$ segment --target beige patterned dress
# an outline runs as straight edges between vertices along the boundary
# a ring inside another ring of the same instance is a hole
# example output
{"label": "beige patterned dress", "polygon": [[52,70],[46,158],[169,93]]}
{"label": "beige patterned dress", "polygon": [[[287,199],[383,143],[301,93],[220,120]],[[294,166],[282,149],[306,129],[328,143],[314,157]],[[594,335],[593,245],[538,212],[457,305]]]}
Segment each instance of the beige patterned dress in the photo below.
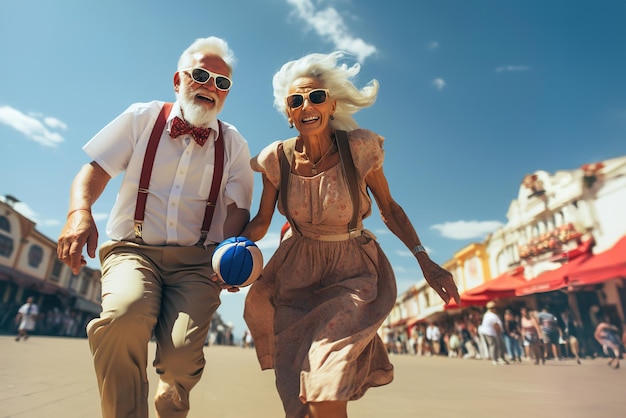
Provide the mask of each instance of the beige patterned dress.
{"label": "beige patterned dress", "polygon": [[[268,262],[259,280],[252,285],[247,296],[244,316],[252,334],[261,368],[275,370],[277,388],[288,418],[300,418],[307,414],[306,402],[360,399],[368,388],[390,383],[393,378],[393,367],[377,331],[395,303],[396,285],[392,267],[373,236],[366,232],[359,237],[341,241],[321,241],[316,236],[346,233],[352,214],[352,204],[347,183],[342,172],[341,163],[312,177],[305,177],[291,173],[288,200],[290,213],[300,232],[284,240]],[[382,165],[384,158],[382,137],[368,130],[359,129],[349,132],[349,142],[359,182],[361,197],[359,227],[363,227],[362,220],[371,214],[371,201],[366,191],[365,176]],[[278,140],[265,148],[252,162],[253,170],[265,173],[275,187],[280,187]],[[284,214],[279,197],[278,210]]]}

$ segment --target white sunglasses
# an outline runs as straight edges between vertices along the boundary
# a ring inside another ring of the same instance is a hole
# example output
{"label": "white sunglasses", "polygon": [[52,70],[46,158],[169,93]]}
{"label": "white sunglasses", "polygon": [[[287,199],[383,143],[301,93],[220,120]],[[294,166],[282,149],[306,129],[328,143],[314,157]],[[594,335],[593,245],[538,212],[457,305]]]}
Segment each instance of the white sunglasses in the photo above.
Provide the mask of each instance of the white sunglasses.
{"label": "white sunglasses", "polygon": [[189,68],[180,70],[190,75],[193,80],[197,83],[201,84],[205,84],[212,78],[214,79],[214,83],[217,89],[224,91],[228,91],[232,85],[232,80],[226,76],[212,72],[203,68],[196,67],[194,68]]}

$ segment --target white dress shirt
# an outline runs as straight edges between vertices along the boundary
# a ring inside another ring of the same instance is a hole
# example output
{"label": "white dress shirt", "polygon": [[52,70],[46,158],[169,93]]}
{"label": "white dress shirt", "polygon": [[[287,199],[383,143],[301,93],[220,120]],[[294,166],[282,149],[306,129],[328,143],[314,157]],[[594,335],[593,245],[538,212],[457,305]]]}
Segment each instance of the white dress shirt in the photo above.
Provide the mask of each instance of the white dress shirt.
{"label": "white dress shirt", "polygon": [[[214,144],[217,137],[218,122],[214,121],[210,126],[213,130],[204,146],[198,145],[189,134],[173,139],[169,134],[172,119],[177,116],[182,117],[180,106],[176,101],[169,116],[157,150],[150,182],[143,227],[143,241],[149,245],[192,246],[198,241],[213,176],[214,156]],[[157,117],[163,105],[160,100],[147,103],[135,103],[95,135],[82,149],[113,178],[124,172],[117,198],[107,223],[106,231],[109,238],[116,240],[134,240],[134,217],[138,185],[148,141]],[[218,243],[225,239],[223,228],[228,204],[234,203],[240,208],[250,210],[254,178],[250,163],[250,154],[247,142],[233,125],[222,122],[225,152],[224,172],[220,191],[211,227],[205,243]]]}

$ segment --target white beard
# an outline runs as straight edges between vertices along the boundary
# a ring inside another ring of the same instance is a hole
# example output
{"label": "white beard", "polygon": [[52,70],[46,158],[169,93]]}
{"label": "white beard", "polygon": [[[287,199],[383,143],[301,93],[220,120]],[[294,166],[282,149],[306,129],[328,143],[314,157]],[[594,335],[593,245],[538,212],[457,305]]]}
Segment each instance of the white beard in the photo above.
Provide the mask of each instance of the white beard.
{"label": "white beard", "polygon": [[198,105],[195,101],[195,91],[191,90],[185,83],[181,83],[177,98],[180,104],[184,118],[189,124],[195,127],[201,127],[206,128],[216,119],[219,112],[217,106],[212,109],[208,109],[204,106]]}

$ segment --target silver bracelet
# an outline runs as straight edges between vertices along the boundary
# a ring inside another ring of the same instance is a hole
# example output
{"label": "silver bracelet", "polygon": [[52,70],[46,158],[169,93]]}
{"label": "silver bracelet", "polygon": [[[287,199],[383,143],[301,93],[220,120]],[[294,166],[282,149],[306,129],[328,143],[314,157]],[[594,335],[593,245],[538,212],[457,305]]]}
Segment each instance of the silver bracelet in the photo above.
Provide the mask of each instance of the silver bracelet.
{"label": "silver bracelet", "polygon": [[420,244],[420,245],[415,246],[411,251],[414,256],[417,256],[417,253],[422,252],[427,253],[426,250],[424,246]]}

